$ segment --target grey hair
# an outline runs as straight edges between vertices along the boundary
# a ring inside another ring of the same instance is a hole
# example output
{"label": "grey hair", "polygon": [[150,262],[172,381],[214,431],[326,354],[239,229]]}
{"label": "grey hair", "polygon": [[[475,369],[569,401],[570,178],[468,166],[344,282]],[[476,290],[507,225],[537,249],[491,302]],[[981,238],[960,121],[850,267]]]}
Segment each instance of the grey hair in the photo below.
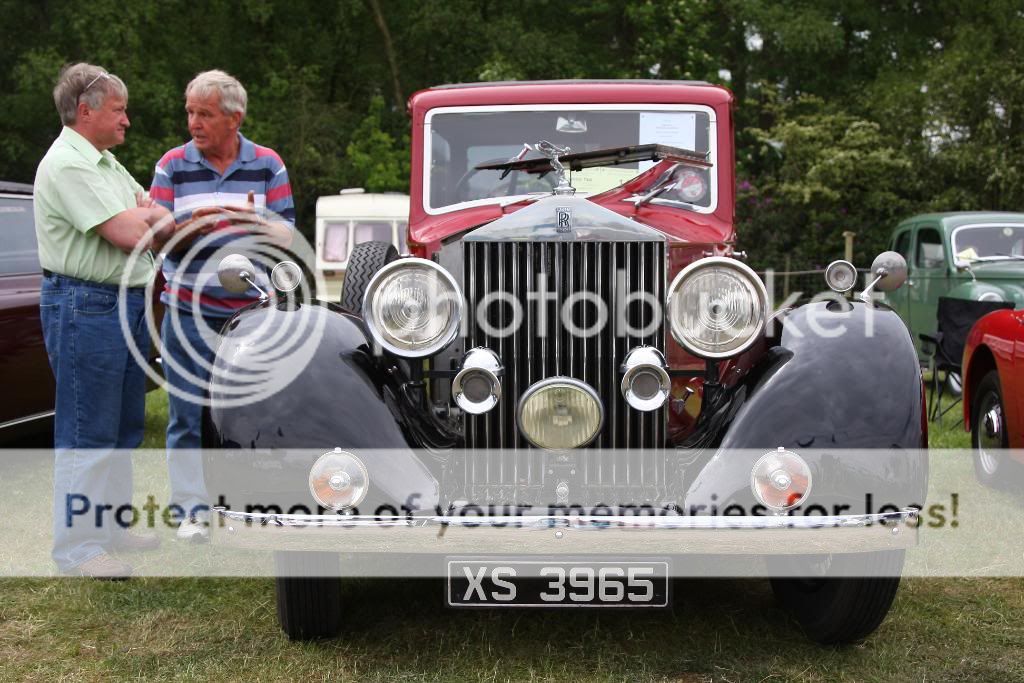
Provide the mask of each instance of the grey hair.
{"label": "grey hair", "polygon": [[63,125],[69,126],[77,123],[77,107],[80,102],[85,102],[90,109],[95,110],[101,108],[107,97],[114,96],[127,101],[128,95],[127,87],[122,80],[102,67],[86,63],[75,63],[62,68],[53,92],[54,101]]}
{"label": "grey hair", "polygon": [[192,95],[202,98],[206,98],[216,93],[219,97],[219,107],[225,113],[230,114],[238,112],[245,118],[247,105],[247,92],[240,82],[229,74],[221,70],[211,70],[197,74],[185,89],[185,97]]}

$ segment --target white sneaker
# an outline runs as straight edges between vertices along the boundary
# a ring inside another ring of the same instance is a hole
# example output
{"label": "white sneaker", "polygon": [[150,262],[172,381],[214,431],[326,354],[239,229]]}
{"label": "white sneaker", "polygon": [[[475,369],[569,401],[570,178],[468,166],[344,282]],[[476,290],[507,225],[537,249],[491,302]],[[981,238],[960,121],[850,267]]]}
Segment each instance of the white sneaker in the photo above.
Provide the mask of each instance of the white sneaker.
{"label": "white sneaker", "polygon": [[209,537],[208,522],[195,518],[189,518],[182,522],[177,529],[176,536],[177,540],[188,541],[195,543],[202,543],[207,541]]}

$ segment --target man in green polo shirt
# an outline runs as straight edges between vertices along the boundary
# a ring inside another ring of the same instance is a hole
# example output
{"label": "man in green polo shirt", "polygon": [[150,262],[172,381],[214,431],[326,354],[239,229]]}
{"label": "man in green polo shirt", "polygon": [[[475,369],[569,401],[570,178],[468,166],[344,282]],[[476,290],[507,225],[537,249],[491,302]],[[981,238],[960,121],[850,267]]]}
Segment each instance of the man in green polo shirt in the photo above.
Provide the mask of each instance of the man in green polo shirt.
{"label": "man in green polo shirt", "polygon": [[[128,335],[138,349],[149,349],[144,287],[156,275],[152,251],[172,236],[175,226],[167,211],[145,198],[142,188],[108,150],[123,142],[129,123],[126,111],[128,93],[123,81],[100,67],[82,63],[63,68],[53,94],[64,127],[38,166],[34,189],[34,207],[41,265],[45,269],[39,305],[45,343],[56,382],[53,558],[61,572],[104,578],[118,578],[130,575],[132,567],[108,554],[109,550],[145,550],[158,546],[158,538],[128,533],[111,512],[131,502],[131,462],[127,451],[141,444],[144,418],[145,374],[130,355]],[[119,309],[125,309],[127,325],[122,332]],[[98,515],[105,505],[111,514]]]}

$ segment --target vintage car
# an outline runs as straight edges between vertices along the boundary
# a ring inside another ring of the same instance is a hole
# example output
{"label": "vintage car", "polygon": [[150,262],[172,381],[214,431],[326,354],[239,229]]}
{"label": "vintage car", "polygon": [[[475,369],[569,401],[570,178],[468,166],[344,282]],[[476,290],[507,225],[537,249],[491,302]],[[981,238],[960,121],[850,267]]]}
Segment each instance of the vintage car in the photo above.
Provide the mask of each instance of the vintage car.
{"label": "vintage car", "polygon": [[33,218],[32,185],[0,181],[0,232],[5,246],[0,251],[0,381],[7,390],[0,404],[0,444],[29,443],[28,439],[44,438],[53,431],[54,383],[44,343],[39,314],[39,299],[42,276]]}
{"label": "vintage car", "polygon": [[1014,302],[1018,308],[1024,306],[1024,213],[994,212],[953,212],[918,215],[901,222],[893,232],[890,249],[903,255],[908,264],[908,279],[904,286],[887,296],[886,300],[906,321],[917,346],[921,351],[921,334],[929,335],[935,333],[937,304],[940,296],[974,300]]}
{"label": "vintage car", "polygon": [[[346,564],[385,555],[387,571],[446,576],[447,601],[454,606],[665,606],[672,576],[692,575],[698,559],[708,559],[713,575],[736,575],[742,557],[763,561],[777,595],[815,640],[833,643],[862,639],[880,624],[892,603],[927,488],[926,434],[920,373],[912,340],[898,315],[871,299],[842,297],[858,278],[852,265],[840,261],[828,269],[826,295],[776,313],[759,278],[735,253],[732,94],[707,83],[649,81],[566,81],[441,86],[411,97],[412,151],[408,258],[386,243],[361,243],[349,261],[344,290],[357,309],[306,301],[293,286],[238,314],[224,329],[204,420],[204,468],[215,511],[211,539],[226,546],[276,550],[278,616],[290,638],[332,637],[344,623],[339,573]],[[891,290],[906,276],[902,258],[884,253],[872,267],[875,287]],[[221,265],[221,283],[238,291],[250,286],[251,264],[231,254]],[[258,376],[274,388],[243,400],[246,381]]]}
{"label": "vintage car", "polygon": [[1004,310],[987,314],[972,327],[967,339],[963,361],[964,377],[963,412],[965,429],[971,432],[976,477],[985,485],[996,487],[1019,483],[1023,470],[1021,457],[1024,452],[1024,386],[1024,310]]}

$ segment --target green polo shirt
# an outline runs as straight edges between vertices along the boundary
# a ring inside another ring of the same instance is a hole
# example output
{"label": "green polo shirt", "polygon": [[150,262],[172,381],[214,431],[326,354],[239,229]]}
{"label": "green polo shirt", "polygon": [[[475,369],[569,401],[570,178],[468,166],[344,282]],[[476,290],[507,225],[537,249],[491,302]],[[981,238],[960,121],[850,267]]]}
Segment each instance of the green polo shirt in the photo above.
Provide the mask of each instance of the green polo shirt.
{"label": "green polo shirt", "polygon": [[[34,188],[34,213],[42,268],[67,276],[101,283],[120,284],[128,264],[128,255],[98,234],[94,228],[121,212],[137,206],[136,193],[144,190],[109,151],[100,152],[85,137],[65,126],[40,163],[36,174]],[[133,287],[144,286],[154,279],[155,269],[153,255],[148,250],[138,255],[125,284]]]}

